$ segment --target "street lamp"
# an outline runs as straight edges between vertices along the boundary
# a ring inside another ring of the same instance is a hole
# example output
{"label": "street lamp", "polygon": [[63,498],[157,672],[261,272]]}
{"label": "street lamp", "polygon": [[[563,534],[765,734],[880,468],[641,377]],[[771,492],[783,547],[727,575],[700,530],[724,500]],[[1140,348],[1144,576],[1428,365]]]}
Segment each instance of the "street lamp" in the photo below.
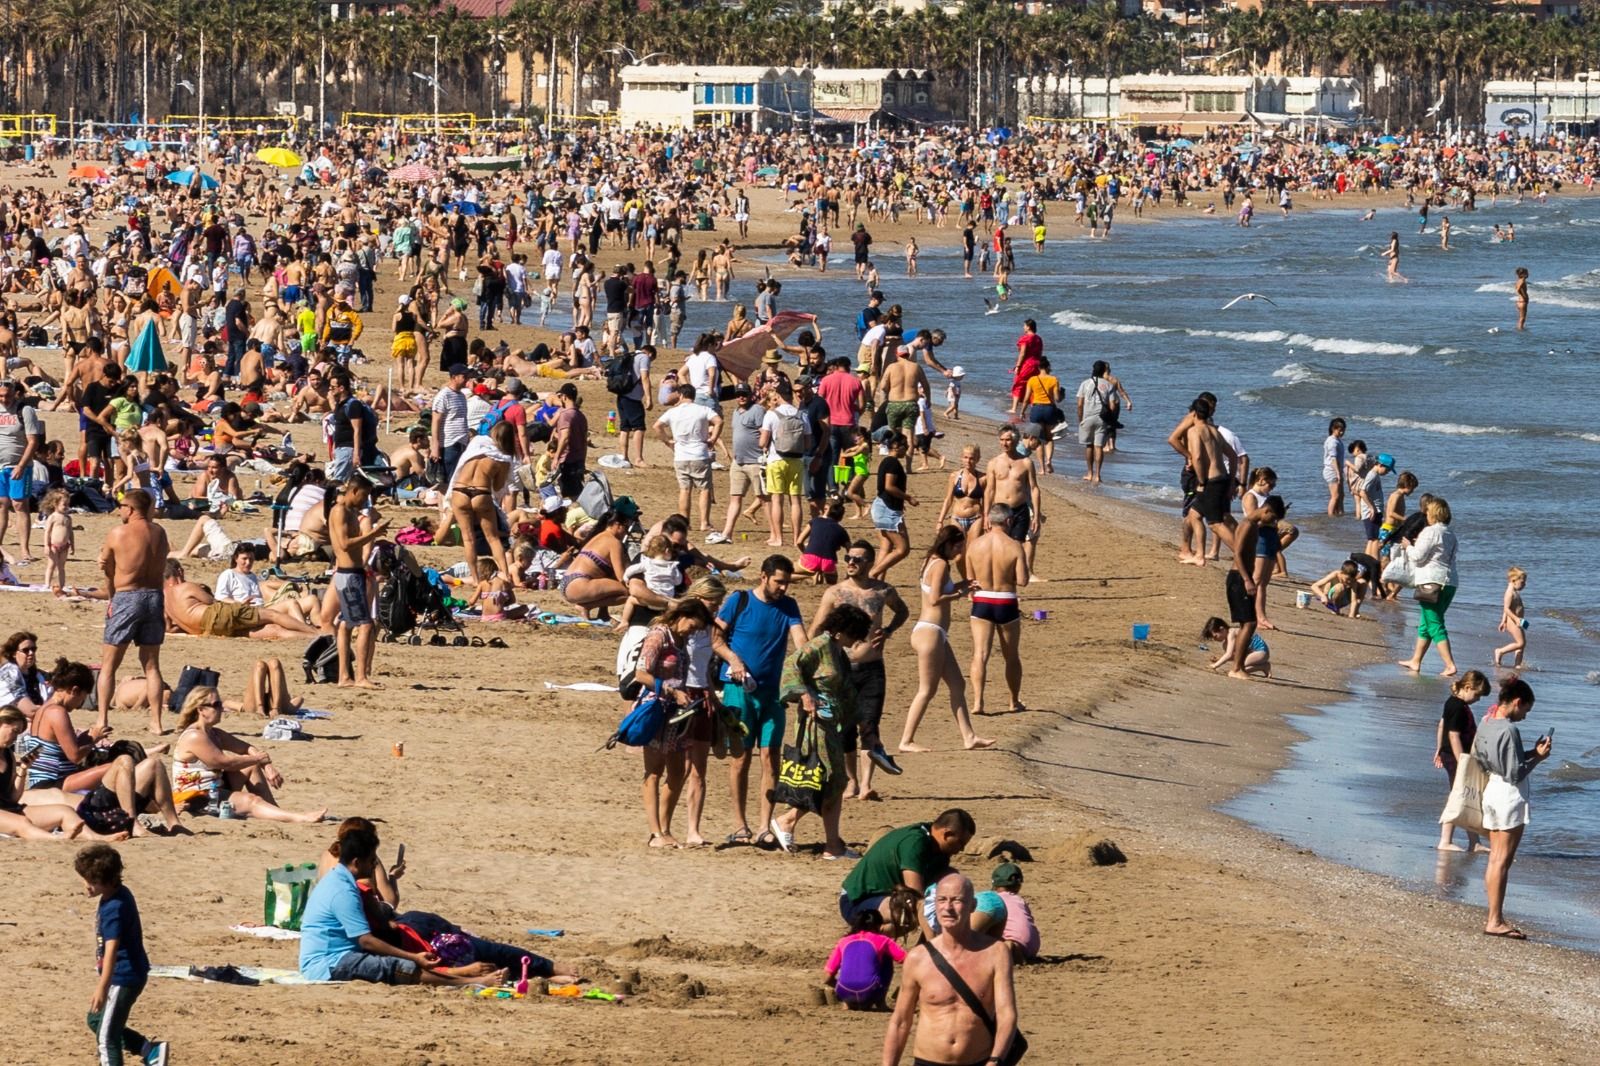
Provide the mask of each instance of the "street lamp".
{"label": "street lamp", "polygon": [[436,140],[440,136],[439,71],[439,56],[440,38],[438,34],[430,34],[429,36],[433,43],[433,74],[432,78],[433,110],[433,129]]}
{"label": "street lamp", "polygon": [[1583,85],[1584,101],[1583,120],[1580,126],[1580,137],[1585,136],[1589,121],[1589,93],[1588,89],[1589,77],[1588,72],[1578,72],[1575,79]]}

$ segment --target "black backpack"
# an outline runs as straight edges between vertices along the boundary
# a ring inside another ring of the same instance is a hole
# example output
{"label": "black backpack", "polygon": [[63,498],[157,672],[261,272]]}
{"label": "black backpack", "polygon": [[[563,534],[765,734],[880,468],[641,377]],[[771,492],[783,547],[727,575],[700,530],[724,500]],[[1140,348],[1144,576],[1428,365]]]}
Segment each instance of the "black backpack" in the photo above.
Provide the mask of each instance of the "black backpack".
{"label": "black backpack", "polygon": [[313,639],[307,647],[303,657],[303,666],[307,684],[334,683],[338,680],[339,669],[337,640],[334,635],[324,634]]}
{"label": "black backpack", "polygon": [[407,566],[396,567],[393,574],[380,588],[377,596],[375,620],[382,634],[391,639],[403,636],[416,628],[419,617],[429,614],[434,608],[431,584],[426,577],[412,572]]}
{"label": "black backpack", "polygon": [[628,352],[624,352],[604,362],[606,390],[620,397],[630,392],[641,383],[635,370],[634,355]]}

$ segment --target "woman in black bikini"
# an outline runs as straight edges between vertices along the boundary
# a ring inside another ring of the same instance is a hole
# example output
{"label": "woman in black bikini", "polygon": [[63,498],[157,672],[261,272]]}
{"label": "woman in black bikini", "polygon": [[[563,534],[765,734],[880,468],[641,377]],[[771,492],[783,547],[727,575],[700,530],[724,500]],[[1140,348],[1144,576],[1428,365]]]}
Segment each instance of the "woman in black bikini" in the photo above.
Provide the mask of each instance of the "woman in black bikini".
{"label": "woman in black bikini", "polygon": [[516,425],[503,420],[493,426],[486,437],[476,437],[469,446],[470,452],[464,453],[451,485],[450,507],[461,533],[463,550],[469,574],[476,572],[478,554],[476,540],[480,531],[500,573],[509,576],[511,572],[505,552],[496,500],[504,491],[510,475],[515,447]]}
{"label": "woman in black bikini", "polygon": [[936,530],[943,527],[947,520],[960,528],[971,537],[971,531],[981,516],[986,479],[980,468],[981,452],[975,444],[963,447],[961,467],[950,476],[947,492],[936,522]]}

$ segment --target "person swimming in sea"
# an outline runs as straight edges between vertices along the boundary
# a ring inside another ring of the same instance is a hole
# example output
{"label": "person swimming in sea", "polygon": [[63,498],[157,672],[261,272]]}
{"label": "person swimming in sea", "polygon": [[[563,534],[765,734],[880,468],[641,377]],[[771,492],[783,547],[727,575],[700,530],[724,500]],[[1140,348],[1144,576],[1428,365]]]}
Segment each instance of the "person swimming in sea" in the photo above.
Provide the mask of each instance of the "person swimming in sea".
{"label": "person swimming in sea", "polygon": [[1530,300],[1528,288],[1529,270],[1524,266],[1519,266],[1515,272],[1514,298],[1517,306],[1517,330],[1525,330],[1528,305]]}
{"label": "person swimming in sea", "polygon": [[1397,282],[1406,283],[1409,279],[1399,273],[1400,253],[1400,243],[1398,231],[1392,231],[1390,237],[1389,244],[1383,254],[1388,261],[1388,265],[1386,278],[1391,283]]}

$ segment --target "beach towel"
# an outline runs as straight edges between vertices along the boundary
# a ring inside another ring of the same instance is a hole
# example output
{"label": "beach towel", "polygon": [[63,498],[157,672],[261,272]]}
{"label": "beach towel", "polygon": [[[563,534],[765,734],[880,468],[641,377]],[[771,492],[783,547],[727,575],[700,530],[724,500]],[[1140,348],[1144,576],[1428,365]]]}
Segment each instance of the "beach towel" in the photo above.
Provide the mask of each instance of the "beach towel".
{"label": "beach towel", "polygon": [[[238,974],[262,984],[293,985],[304,985],[324,983],[345,983],[316,981],[303,976],[296,970],[291,969],[245,966],[234,967]],[[150,967],[149,977],[201,982],[205,979],[196,967],[183,965],[159,965]]]}
{"label": "beach towel", "polygon": [[274,940],[298,940],[302,937],[299,931],[251,923],[241,923],[229,927],[231,931],[253,937]]}
{"label": "beach towel", "polygon": [[156,328],[154,319],[149,319],[133,343],[125,366],[129,372],[159,373],[166,372],[169,368]]}

